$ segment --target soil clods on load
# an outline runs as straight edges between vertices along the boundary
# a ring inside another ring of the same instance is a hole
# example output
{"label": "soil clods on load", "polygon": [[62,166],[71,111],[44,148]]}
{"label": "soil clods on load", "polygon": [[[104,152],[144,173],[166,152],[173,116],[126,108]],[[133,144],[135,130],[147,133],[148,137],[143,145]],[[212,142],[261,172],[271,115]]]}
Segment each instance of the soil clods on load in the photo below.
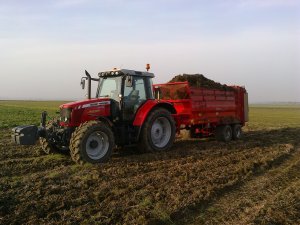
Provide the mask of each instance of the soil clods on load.
{"label": "soil clods on load", "polygon": [[221,84],[205,77],[204,75],[200,74],[183,74],[181,75],[177,75],[172,78],[169,82],[181,82],[188,81],[189,85],[193,87],[200,87],[210,89],[215,89],[229,91],[234,91],[235,89],[231,87],[224,84]]}

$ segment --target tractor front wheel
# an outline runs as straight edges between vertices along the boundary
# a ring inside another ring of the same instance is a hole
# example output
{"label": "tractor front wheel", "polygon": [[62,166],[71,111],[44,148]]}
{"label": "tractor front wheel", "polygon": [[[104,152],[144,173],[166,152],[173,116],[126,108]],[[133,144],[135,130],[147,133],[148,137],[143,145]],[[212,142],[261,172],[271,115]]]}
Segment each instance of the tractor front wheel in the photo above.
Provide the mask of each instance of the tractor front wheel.
{"label": "tractor front wheel", "polygon": [[[39,140],[41,147],[44,153],[48,154],[52,154],[58,152],[59,150],[59,148],[49,142],[46,138],[42,137],[40,137]],[[46,130],[51,131],[53,131],[54,126],[53,123],[54,123],[53,121],[49,121],[46,127]]]}
{"label": "tractor front wheel", "polygon": [[75,130],[72,135],[70,142],[70,151],[72,159],[77,163],[83,164],[85,162],[94,163],[92,164],[99,163],[103,163],[108,161],[111,155],[112,151],[114,147],[114,136],[110,127],[107,125],[98,121],[89,121],[84,123]]}
{"label": "tractor front wheel", "polygon": [[172,116],[168,110],[159,108],[152,111],[148,116],[143,126],[139,145],[139,149],[147,152],[156,151],[164,151],[169,149],[172,145],[174,141],[175,137],[176,130],[175,126],[175,122]]}

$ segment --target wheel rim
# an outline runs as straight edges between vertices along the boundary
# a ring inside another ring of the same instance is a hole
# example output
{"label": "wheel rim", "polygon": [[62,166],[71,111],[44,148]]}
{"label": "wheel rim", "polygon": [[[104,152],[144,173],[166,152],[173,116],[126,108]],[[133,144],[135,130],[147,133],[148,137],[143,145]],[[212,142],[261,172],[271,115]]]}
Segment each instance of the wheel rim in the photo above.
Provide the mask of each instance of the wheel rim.
{"label": "wheel rim", "polygon": [[109,142],[108,137],[105,133],[100,131],[95,131],[97,132],[93,132],[88,138],[86,144],[86,152],[89,158],[93,159],[94,160],[98,160],[102,158],[108,151],[109,147]]}
{"label": "wheel rim", "polygon": [[152,142],[156,147],[161,148],[165,147],[168,144],[171,137],[172,132],[171,131],[171,124],[169,120],[167,118],[163,117],[158,117],[153,123],[151,129],[151,136]]}
{"label": "wheel rim", "polygon": [[236,128],[236,137],[239,138],[240,138],[241,134],[241,132],[240,128]]}
{"label": "wheel rim", "polygon": [[228,127],[225,132],[225,139],[228,140],[231,138],[231,131],[229,127]]}

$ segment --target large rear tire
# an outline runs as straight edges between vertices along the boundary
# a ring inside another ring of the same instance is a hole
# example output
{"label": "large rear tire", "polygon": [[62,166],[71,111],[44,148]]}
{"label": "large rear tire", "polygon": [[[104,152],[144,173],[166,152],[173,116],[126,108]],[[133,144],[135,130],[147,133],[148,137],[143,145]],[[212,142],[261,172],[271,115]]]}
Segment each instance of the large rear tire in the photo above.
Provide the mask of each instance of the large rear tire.
{"label": "large rear tire", "polygon": [[143,125],[140,140],[138,147],[140,151],[144,152],[165,151],[169,149],[173,144],[175,137],[176,131],[175,122],[171,114],[168,110],[162,108],[158,108],[149,113],[148,117]]}
{"label": "large rear tire", "polygon": [[113,149],[115,144],[114,141],[114,136],[110,127],[106,124],[99,121],[89,121],[84,123],[77,128],[76,128],[71,137],[70,144],[70,151],[72,159],[77,163],[82,164],[86,162],[93,163],[93,164],[98,163],[102,163],[107,162],[110,158]]}

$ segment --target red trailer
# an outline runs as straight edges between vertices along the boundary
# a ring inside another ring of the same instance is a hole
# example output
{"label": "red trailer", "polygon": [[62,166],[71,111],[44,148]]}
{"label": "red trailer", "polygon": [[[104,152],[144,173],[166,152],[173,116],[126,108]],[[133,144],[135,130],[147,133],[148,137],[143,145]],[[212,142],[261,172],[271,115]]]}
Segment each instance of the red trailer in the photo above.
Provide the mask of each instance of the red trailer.
{"label": "red trailer", "polygon": [[190,137],[203,137],[215,135],[218,140],[227,141],[241,138],[242,133],[241,128],[248,120],[248,95],[246,90],[244,87],[236,86],[231,86],[222,90],[191,86],[188,82],[175,82],[171,83],[159,84],[154,85],[155,97],[162,102],[168,102],[172,104],[176,110],[176,114],[173,114],[177,127],[177,133],[182,129],[186,129],[190,131]]}

